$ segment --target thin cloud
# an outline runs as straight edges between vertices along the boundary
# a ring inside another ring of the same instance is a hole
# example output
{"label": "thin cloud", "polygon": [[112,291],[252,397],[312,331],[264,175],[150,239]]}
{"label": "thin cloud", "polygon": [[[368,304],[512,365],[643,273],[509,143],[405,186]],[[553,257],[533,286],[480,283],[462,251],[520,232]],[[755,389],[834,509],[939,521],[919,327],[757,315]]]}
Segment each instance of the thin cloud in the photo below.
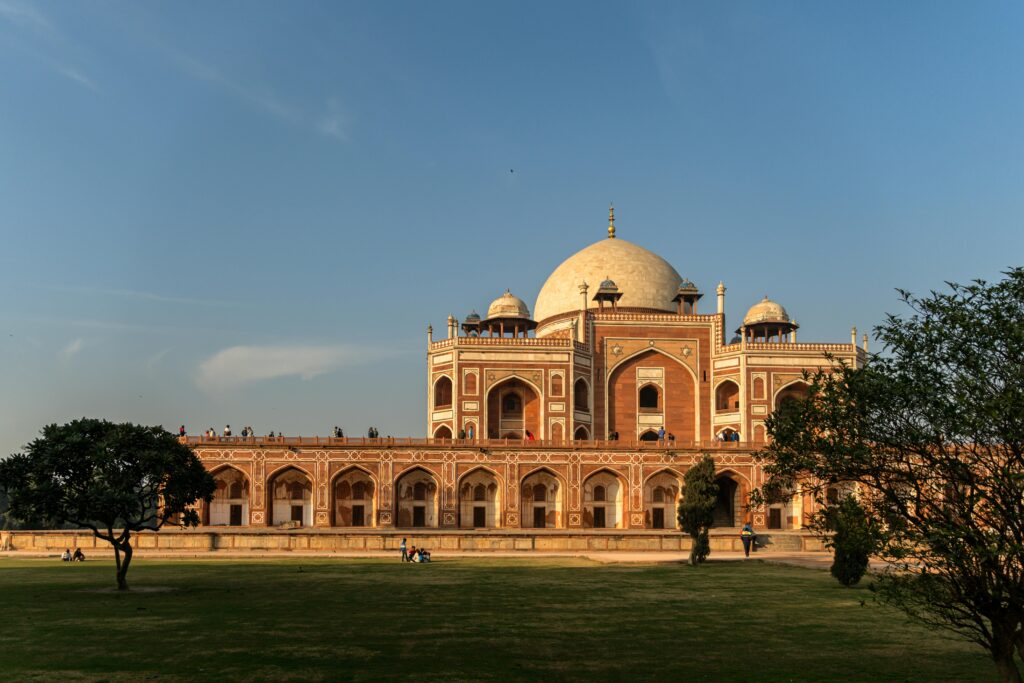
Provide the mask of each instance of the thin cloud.
{"label": "thin cloud", "polygon": [[223,72],[216,68],[191,57],[175,51],[169,51],[172,57],[186,73],[196,79],[211,83],[232,94],[283,120],[293,123],[299,122],[302,117],[296,109],[279,98],[266,87],[256,87],[242,83],[226,76]]}
{"label": "thin cloud", "polygon": [[55,67],[58,73],[75,82],[98,93],[99,89],[95,82],[75,69],[68,67],[59,67]]}
{"label": "thin cloud", "polygon": [[256,382],[291,376],[297,376],[306,381],[345,367],[373,362],[391,354],[378,348],[367,348],[345,345],[287,345],[283,346],[236,346],[224,349],[205,360],[199,366],[196,378],[197,386],[206,391],[235,388]]}
{"label": "thin cloud", "polygon": [[76,338],[61,350],[58,354],[59,359],[63,362],[67,363],[80,352],[83,346],[83,338]]}
{"label": "thin cloud", "polygon": [[349,138],[348,129],[348,122],[347,118],[343,112],[340,101],[335,98],[331,98],[328,102],[328,111],[320,120],[317,126],[321,133],[343,142],[347,142]]}
{"label": "thin cloud", "polygon": [[19,3],[14,3],[7,0],[0,0],[0,16],[11,22],[23,26],[27,26],[53,33],[54,29],[52,23],[41,13],[33,7]]}
{"label": "thin cloud", "polygon": [[206,299],[171,296],[140,290],[135,290],[86,286],[51,286],[46,289],[57,291],[74,292],[110,296],[151,302],[177,304],[208,306],[234,306],[241,305],[237,302],[218,299]]}

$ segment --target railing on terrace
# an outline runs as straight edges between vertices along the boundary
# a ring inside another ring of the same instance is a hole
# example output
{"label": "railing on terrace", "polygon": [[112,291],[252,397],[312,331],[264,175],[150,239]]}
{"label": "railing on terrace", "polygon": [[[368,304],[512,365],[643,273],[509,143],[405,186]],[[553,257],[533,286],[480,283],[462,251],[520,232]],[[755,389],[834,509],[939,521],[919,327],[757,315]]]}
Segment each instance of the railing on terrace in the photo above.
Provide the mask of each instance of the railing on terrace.
{"label": "railing on terrace", "polygon": [[647,450],[660,451],[683,450],[745,450],[760,447],[751,443],[710,440],[697,441],[583,440],[576,441],[558,440],[488,439],[454,439],[398,437],[369,438],[365,437],[265,437],[221,437],[187,436],[180,438],[181,442],[193,446],[283,446],[290,447],[319,446],[393,448],[437,447],[547,449],[551,448],[579,450]]}
{"label": "railing on terrace", "polygon": [[811,343],[797,342],[793,343],[785,342],[749,342],[744,346],[740,343],[721,345],[720,353],[730,353],[739,352],[743,350],[750,351],[825,351],[848,352],[861,349],[848,343]]}

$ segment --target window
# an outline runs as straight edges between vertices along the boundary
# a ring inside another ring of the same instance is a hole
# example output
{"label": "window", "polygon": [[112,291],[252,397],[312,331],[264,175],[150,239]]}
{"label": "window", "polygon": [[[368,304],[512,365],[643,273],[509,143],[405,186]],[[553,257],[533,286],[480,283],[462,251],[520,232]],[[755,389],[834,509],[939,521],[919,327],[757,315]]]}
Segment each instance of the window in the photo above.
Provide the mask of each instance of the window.
{"label": "window", "polygon": [[593,500],[595,501],[602,502],[606,500],[606,491],[605,487],[601,485],[596,485],[593,490]]}
{"label": "window", "polygon": [[451,406],[452,402],[452,381],[447,377],[442,377],[435,382],[434,391],[434,408]]}
{"label": "window", "polygon": [[507,415],[516,415],[522,411],[522,404],[521,399],[517,393],[509,393],[504,396],[502,406],[503,413]]}
{"label": "window", "polygon": [[419,501],[426,501],[426,485],[422,482],[417,482],[413,488],[413,499]]}
{"label": "window", "polygon": [[365,497],[365,491],[366,487],[364,483],[365,482],[357,481],[353,487],[352,492],[352,498],[355,500],[363,500]]}
{"label": "window", "polygon": [[563,380],[562,376],[557,374],[552,376],[551,381],[551,390],[552,396],[557,396],[559,397],[563,395]]}
{"label": "window", "polygon": [[639,406],[641,409],[656,410],[659,408],[659,391],[657,387],[653,385],[646,385],[639,390]]}
{"label": "window", "polygon": [[587,383],[582,379],[578,379],[574,385],[574,407],[578,410],[585,411],[589,411],[589,393]]}
{"label": "window", "polygon": [[473,493],[473,497],[474,501],[486,501],[486,489],[483,484],[479,484],[474,487]]}
{"label": "window", "polygon": [[477,374],[474,372],[465,374],[464,379],[465,394],[475,395],[477,392]]}
{"label": "window", "polygon": [[546,501],[546,496],[547,490],[545,485],[541,484],[536,484],[533,488],[533,496],[535,502],[542,502]]}
{"label": "window", "polygon": [[234,482],[230,484],[228,491],[228,499],[235,499],[242,498],[242,487],[240,482]]}

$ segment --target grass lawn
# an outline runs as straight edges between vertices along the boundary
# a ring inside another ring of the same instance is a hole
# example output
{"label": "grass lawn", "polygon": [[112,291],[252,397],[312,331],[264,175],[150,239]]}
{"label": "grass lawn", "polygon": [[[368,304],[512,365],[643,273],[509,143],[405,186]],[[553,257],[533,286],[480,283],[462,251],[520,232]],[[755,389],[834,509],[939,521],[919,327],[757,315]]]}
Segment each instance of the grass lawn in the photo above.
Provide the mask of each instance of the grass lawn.
{"label": "grass lawn", "polygon": [[573,559],[494,559],[454,559],[420,566],[374,560],[160,561],[135,560],[128,577],[134,593],[99,592],[114,585],[113,561],[69,565],[53,560],[0,559],[0,679],[16,681],[371,680],[385,678],[428,680],[575,680],[938,681],[994,680],[996,671],[981,649],[909,623],[900,613],[873,604],[867,588],[844,589],[823,571],[749,561],[712,563],[698,569],[677,565],[604,565]]}

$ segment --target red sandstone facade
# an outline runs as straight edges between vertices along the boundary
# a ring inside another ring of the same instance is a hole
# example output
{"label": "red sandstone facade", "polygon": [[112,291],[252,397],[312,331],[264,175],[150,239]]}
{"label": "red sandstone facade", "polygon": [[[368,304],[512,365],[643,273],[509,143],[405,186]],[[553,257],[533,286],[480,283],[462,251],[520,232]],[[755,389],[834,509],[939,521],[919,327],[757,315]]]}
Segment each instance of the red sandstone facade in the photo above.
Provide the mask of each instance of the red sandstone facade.
{"label": "red sandstone facade", "polygon": [[797,489],[790,502],[759,511],[746,508],[750,489],[761,485],[761,471],[750,455],[765,442],[765,418],[782,402],[807,390],[801,374],[828,364],[825,354],[855,366],[863,362],[866,351],[856,345],[856,331],[850,344],[796,343],[797,326],[782,307],[766,298],[752,307],[728,344],[724,310],[725,286],[718,284],[716,313],[699,313],[700,292],[659,256],[616,238],[611,220],[608,239],[589,246],[563,263],[546,282],[534,308],[541,320],[532,319],[526,304],[507,292],[491,305],[484,320],[474,314],[461,323],[449,316],[446,337],[437,341],[428,329],[428,440],[306,439],[189,439],[218,481],[217,497],[202,513],[209,525],[420,528],[674,529],[675,508],[686,469],[705,451],[715,456],[721,490],[715,525],[728,527],[751,521],[759,528],[801,528],[814,503]]}

